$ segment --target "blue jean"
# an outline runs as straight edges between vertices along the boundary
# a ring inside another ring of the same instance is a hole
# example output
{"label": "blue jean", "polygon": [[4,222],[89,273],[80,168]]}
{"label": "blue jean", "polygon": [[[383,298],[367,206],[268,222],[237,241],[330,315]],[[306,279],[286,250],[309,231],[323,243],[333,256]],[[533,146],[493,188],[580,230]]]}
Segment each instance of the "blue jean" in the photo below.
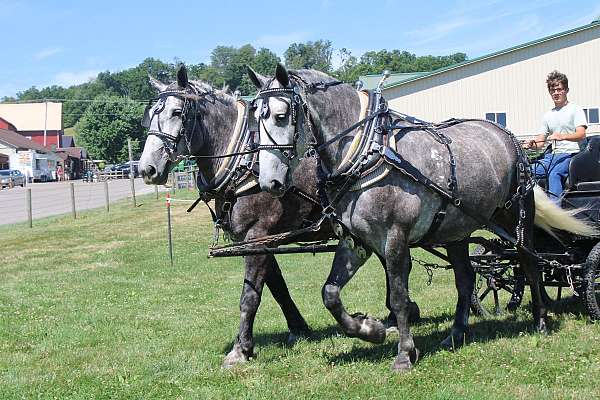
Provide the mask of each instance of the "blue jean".
{"label": "blue jean", "polygon": [[548,153],[540,160],[532,166],[533,171],[532,171],[537,179],[546,177],[546,171],[548,171],[548,179],[547,186],[549,194],[553,201],[558,202],[558,201],[564,190],[563,181],[568,175],[570,159],[576,154],[572,153],[560,153],[556,154]]}

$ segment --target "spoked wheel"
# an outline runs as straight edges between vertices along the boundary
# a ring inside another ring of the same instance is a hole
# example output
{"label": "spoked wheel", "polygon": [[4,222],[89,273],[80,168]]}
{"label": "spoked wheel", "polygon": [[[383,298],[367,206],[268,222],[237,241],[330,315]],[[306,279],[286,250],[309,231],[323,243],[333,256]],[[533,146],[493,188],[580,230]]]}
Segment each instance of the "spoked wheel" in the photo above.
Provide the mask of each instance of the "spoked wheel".
{"label": "spoked wheel", "polygon": [[[507,311],[512,312],[522,303],[525,284],[525,279],[524,275],[519,267],[512,265],[507,261],[500,261],[486,265],[472,262],[477,275],[474,290],[471,301],[471,309],[477,316],[490,317],[496,315],[500,315]],[[475,256],[490,254],[492,252],[479,244],[470,255]]]}
{"label": "spoked wheel", "polygon": [[600,243],[598,243],[591,250],[583,266],[582,275],[582,280],[580,290],[580,294],[587,311],[592,320],[600,320],[600,309],[599,305],[600,301]]}

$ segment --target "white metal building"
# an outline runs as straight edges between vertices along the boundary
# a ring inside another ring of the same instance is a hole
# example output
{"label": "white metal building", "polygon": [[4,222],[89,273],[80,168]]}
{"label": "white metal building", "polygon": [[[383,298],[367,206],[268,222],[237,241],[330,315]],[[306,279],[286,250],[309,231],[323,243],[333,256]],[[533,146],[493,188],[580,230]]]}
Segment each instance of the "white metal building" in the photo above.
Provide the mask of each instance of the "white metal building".
{"label": "white metal building", "polygon": [[569,79],[569,100],[583,107],[588,117],[588,133],[600,133],[598,110],[600,106],[600,20],[589,24],[567,31],[428,73],[417,75],[408,79],[388,83],[384,88],[384,95],[389,101],[391,108],[429,121],[441,121],[452,117],[490,119],[503,124],[518,136],[533,135],[540,132],[543,113],[552,108],[553,103],[548,93],[545,81],[549,72],[557,70],[566,74]]}

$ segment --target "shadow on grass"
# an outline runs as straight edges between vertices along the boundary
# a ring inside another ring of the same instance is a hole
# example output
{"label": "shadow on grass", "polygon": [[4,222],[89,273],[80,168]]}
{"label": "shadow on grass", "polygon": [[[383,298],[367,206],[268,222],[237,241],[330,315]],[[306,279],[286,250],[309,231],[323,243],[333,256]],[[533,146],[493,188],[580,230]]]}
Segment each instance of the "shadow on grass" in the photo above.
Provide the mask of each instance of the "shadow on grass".
{"label": "shadow on grass", "polygon": [[[280,332],[271,332],[254,335],[255,346],[273,346],[282,348],[285,347],[292,348],[296,343],[288,343],[289,331],[282,331]],[[318,329],[312,329],[308,335],[300,337],[305,341],[312,342],[319,342],[338,335],[343,335],[343,333],[337,325],[331,325]],[[229,352],[232,348],[234,344],[234,341],[230,341],[222,350],[224,352]]]}
{"label": "shadow on grass", "polygon": [[[535,334],[531,312],[531,303],[521,307],[527,310],[519,319],[518,314],[507,314],[493,318],[470,321],[466,346],[474,342],[482,343],[489,342],[502,338],[508,338],[517,337],[525,334]],[[343,364],[357,361],[380,362],[387,360],[391,361],[397,352],[397,333],[388,334],[389,339],[383,345],[372,345],[358,341],[349,352],[332,355],[328,357],[328,363]],[[439,346],[440,342],[450,333],[450,329],[435,330],[436,325],[447,323],[452,321],[455,316],[451,313],[444,313],[434,316],[422,317],[420,321],[410,325],[414,327],[432,325],[433,332],[423,335],[416,334],[414,338],[421,357],[435,354],[441,351],[447,351]],[[584,318],[588,315],[579,297],[569,296],[553,303],[550,309],[556,315],[566,314],[573,315],[579,318]],[[294,344],[288,344],[289,331],[282,331],[258,334],[254,336],[255,344],[262,347],[271,346],[293,348]],[[328,326],[312,330],[309,336],[303,337],[305,341],[318,343],[337,336],[345,336],[340,327],[332,324]],[[560,328],[561,321],[550,317],[547,328],[550,334]],[[230,351],[235,342],[231,341],[223,349],[224,353]]]}
{"label": "shadow on grass", "polygon": [[[499,338],[519,337],[523,332],[534,333],[531,320],[519,320],[512,317],[499,320],[482,320],[470,323],[466,346],[473,342],[483,343],[493,341]],[[356,346],[351,351],[331,356],[328,361],[338,364],[351,363],[357,361],[379,362],[387,360],[392,360],[397,353],[397,334],[391,334],[393,340],[389,340],[382,345],[372,346]],[[424,335],[414,335],[415,343],[420,352],[420,357],[431,355],[441,351],[447,351],[439,346],[442,340],[451,332],[448,328],[443,330],[434,331]]]}
{"label": "shadow on grass", "polygon": [[[293,347],[294,343],[288,343],[289,331],[282,331],[280,332],[271,332],[254,335],[255,345],[264,346]],[[311,329],[310,334],[303,337],[303,340],[310,342],[320,342],[332,337],[345,335],[340,327],[336,323],[319,329]],[[421,317],[418,322],[411,324],[411,326],[416,326],[445,323],[453,320],[454,316],[448,313],[445,313],[430,317]],[[222,351],[227,353],[233,346],[235,341],[230,341],[224,347]],[[380,316],[379,319],[383,320],[386,316]]]}

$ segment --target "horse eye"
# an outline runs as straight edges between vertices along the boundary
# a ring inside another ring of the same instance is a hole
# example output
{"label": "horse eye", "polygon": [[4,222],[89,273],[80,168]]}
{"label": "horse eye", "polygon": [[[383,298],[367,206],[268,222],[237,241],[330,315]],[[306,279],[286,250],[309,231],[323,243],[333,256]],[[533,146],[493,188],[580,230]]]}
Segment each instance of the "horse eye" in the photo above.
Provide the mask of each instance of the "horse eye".
{"label": "horse eye", "polygon": [[285,114],[276,114],[275,118],[280,121],[284,120],[287,116],[287,113],[283,113]]}
{"label": "horse eye", "polygon": [[181,116],[182,114],[182,110],[175,110],[172,112],[172,116],[174,117]]}

